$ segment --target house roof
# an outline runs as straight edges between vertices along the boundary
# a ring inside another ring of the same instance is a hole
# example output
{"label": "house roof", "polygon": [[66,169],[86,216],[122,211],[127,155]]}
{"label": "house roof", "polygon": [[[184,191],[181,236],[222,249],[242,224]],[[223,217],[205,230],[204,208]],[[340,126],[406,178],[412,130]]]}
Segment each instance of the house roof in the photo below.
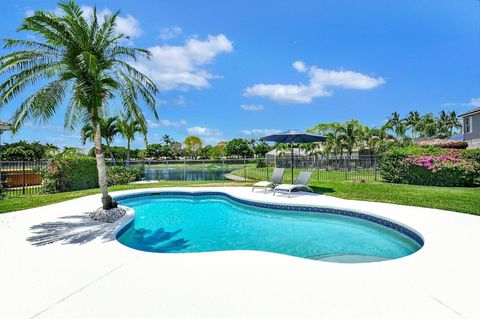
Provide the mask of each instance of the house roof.
{"label": "house roof", "polygon": [[460,115],[459,116],[459,117],[463,117],[471,115],[480,113],[480,107],[479,107],[477,108],[476,108],[472,110],[467,112]]}
{"label": "house roof", "polygon": [[6,122],[0,121],[0,130],[4,131],[8,131],[13,129],[12,128],[11,124],[10,124]]}

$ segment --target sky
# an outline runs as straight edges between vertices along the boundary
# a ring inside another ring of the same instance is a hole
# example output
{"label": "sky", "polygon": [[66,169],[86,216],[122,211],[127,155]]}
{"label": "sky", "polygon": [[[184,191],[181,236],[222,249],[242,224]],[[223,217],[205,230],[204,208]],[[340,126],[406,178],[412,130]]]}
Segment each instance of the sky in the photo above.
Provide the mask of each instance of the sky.
{"label": "sky", "polygon": [[[152,1],[78,1],[86,15],[91,15],[92,7],[96,6],[98,15],[120,10],[118,31],[131,36],[126,45],[150,49],[152,60],[138,60],[134,65],[150,77],[160,89],[156,98],[159,121],[145,108],[149,126],[148,143],[159,143],[162,135],[167,134],[180,141],[189,135],[198,135],[207,145],[237,137],[254,138],[288,129],[308,129],[316,124],[357,119],[364,125],[381,126],[392,112],[396,111],[403,115],[414,109],[422,113],[454,110],[461,113],[480,106],[480,0],[412,0],[390,1],[379,0],[265,1],[188,1],[174,0]],[[67,146],[81,146],[79,131],[69,132],[63,129],[65,106],[47,123],[28,122],[16,135],[4,134],[3,141],[9,143],[20,139]],[[15,32],[21,21],[35,10],[56,10],[56,1],[18,0],[2,3],[3,13],[0,22],[1,38],[27,38],[33,35]],[[0,120],[7,120],[23,99],[33,92],[33,88],[0,110]],[[142,138],[138,137],[132,147],[144,147]],[[117,136],[114,145],[126,145],[125,141]]]}

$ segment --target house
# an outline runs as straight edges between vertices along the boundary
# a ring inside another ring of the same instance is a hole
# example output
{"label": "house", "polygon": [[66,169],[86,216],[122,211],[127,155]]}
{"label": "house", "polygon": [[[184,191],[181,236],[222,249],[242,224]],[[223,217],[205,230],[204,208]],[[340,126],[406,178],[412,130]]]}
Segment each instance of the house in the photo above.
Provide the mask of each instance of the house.
{"label": "house", "polygon": [[480,148],[480,107],[474,109],[459,116],[462,122],[462,126],[463,140],[467,142],[469,149]]}

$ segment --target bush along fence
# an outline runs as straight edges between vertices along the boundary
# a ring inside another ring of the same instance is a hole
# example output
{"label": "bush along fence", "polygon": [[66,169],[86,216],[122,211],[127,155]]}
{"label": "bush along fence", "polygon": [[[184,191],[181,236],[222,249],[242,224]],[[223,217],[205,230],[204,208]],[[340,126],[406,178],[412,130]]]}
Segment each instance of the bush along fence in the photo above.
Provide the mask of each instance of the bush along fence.
{"label": "bush along fence", "polygon": [[380,163],[380,167],[383,180],[387,182],[422,185],[441,186],[456,186],[467,187],[480,186],[480,150],[466,150],[444,149],[432,147],[428,148],[408,147],[410,148],[395,148],[384,154]]}
{"label": "bush along fence", "polygon": [[[183,160],[147,160],[124,162],[107,162],[107,177],[109,185],[125,184],[143,179],[147,180],[170,181],[238,182],[265,180],[270,180],[274,167],[285,167],[284,183],[292,183],[290,169],[292,161],[291,157],[279,157],[275,159],[266,159],[260,158],[250,159],[244,158],[236,159],[202,160],[187,159]],[[98,179],[95,159],[87,156],[62,156],[47,161],[31,162],[0,162],[1,178],[3,189],[5,195],[22,195],[71,191],[98,187]],[[327,158],[313,157],[294,157],[294,180],[301,171],[312,171],[312,181],[374,180],[380,179],[377,156],[359,156],[351,158],[344,156]]]}

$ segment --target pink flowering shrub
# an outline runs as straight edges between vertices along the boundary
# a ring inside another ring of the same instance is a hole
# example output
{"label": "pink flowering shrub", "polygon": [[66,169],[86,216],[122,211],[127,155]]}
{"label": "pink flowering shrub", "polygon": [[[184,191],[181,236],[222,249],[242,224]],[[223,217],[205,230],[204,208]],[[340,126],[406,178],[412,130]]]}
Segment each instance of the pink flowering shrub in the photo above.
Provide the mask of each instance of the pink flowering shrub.
{"label": "pink flowering shrub", "polygon": [[466,153],[455,150],[448,150],[430,149],[422,151],[414,148],[409,148],[405,149],[395,149],[388,152],[383,156],[380,167],[383,179],[388,182],[413,184],[422,185],[449,186],[475,186],[480,185],[480,163],[466,155]]}

